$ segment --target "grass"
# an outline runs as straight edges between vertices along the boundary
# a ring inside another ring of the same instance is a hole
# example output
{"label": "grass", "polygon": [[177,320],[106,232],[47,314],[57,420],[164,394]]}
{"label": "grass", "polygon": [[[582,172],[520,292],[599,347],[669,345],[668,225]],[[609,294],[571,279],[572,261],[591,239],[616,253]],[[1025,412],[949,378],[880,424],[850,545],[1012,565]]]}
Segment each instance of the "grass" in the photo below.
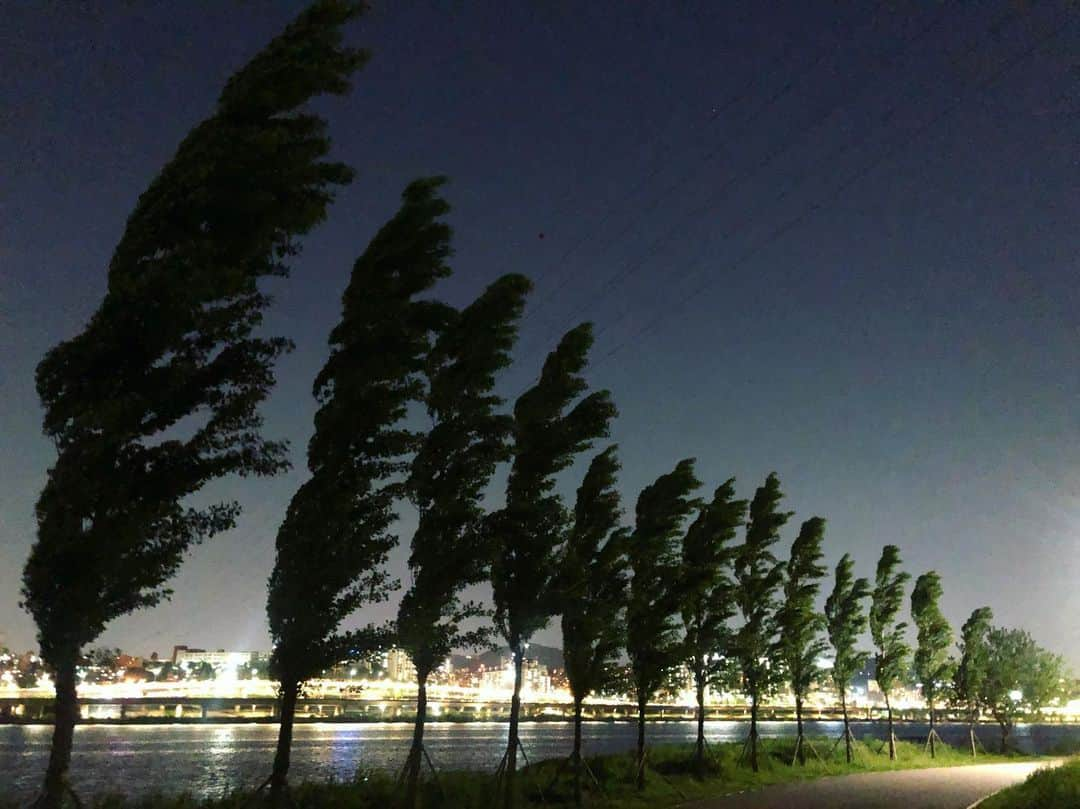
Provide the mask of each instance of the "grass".
{"label": "grass", "polygon": [[[708,776],[702,781],[693,777],[692,746],[656,747],[649,752],[646,791],[638,793],[634,785],[635,767],[632,754],[587,757],[587,762],[602,787],[585,793],[585,804],[592,809],[636,809],[672,807],[685,801],[797,780],[861,772],[967,765],[973,760],[964,750],[939,745],[935,760],[917,744],[899,742],[897,762],[891,762],[876,741],[855,743],[855,762],[846,765],[842,746],[834,749],[832,740],[817,740],[813,743],[825,760],[810,758],[805,766],[791,766],[793,744],[792,740],[762,740],[759,773],[739,763],[741,743],[712,745]],[[375,771],[362,771],[349,783],[305,784],[294,787],[293,798],[298,809],[394,809],[399,793],[392,775]],[[496,804],[494,779],[490,774],[455,771],[440,774],[438,784],[428,781],[423,784],[422,809],[489,809]],[[519,807],[572,806],[572,790],[568,768],[562,768],[559,761],[543,761],[521,772]],[[253,809],[265,804],[252,800],[250,793],[237,793],[223,799],[203,799],[187,796],[134,798],[102,797],[90,804],[96,809]],[[975,764],[1018,759],[1014,756],[980,755]],[[1080,769],[1075,782],[1080,783]]]}
{"label": "grass", "polygon": [[1080,757],[1067,762],[1059,767],[1035,771],[1025,782],[996,793],[978,805],[980,809],[1080,809]]}

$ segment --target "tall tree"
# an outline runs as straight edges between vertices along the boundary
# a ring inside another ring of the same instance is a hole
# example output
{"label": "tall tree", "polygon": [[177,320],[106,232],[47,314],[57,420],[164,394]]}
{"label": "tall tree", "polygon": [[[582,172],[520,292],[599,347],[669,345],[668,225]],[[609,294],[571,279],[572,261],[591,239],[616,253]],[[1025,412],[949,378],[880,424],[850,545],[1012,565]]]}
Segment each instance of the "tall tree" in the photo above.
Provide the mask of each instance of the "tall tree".
{"label": "tall tree", "polygon": [[315,431],[307,449],[311,477],[295,492],[277,536],[275,566],[270,577],[267,608],[273,643],[272,670],[280,685],[280,731],[270,786],[273,799],[281,802],[287,783],[295,707],[303,682],[342,658],[368,656],[384,638],[375,628],[338,635],[340,623],[365,603],[384,600],[394,585],[382,566],[398,539],[390,530],[397,516],[393,506],[404,493],[402,478],[419,437],[402,424],[409,406],[423,396],[422,372],[433,332],[443,326],[449,312],[442,305],[418,298],[449,273],[450,227],[441,219],[450,207],[437,193],[443,178],[413,181],[403,192],[401,209],[382,227],[355,263],[342,300],[342,317],[330,334],[331,355],[313,383],[317,405]]}
{"label": "tall tree", "polygon": [[637,786],[640,791],[645,786],[645,714],[649,700],[667,681],[680,660],[682,649],[677,627],[683,593],[681,588],[679,534],[686,519],[699,504],[692,496],[702,483],[694,475],[694,459],[683,459],[670,472],[662,475],[640,492],[635,509],[635,526],[629,541],[629,557],[632,574],[627,622],[627,650],[638,711],[637,764]]}
{"label": "tall tree", "polygon": [[784,601],[778,610],[776,619],[780,634],[778,651],[795,698],[797,730],[795,757],[800,763],[805,763],[805,743],[802,710],[804,701],[817,673],[817,660],[829,649],[822,635],[825,629],[825,617],[814,608],[827,568],[821,564],[825,522],[823,518],[813,517],[803,523],[792,546],[790,558],[786,566],[783,589]]}
{"label": "tall tree", "polygon": [[593,339],[592,325],[584,323],[567,332],[545,361],[539,380],[515,401],[512,462],[506,488],[506,505],[486,518],[485,527],[493,551],[491,578],[495,608],[495,624],[511,651],[515,675],[509,725],[508,744],[501,771],[504,777],[504,804],[509,809],[515,801],[516,760],[520,744],[518,732],[524,651],[530,637],[559,612],[554,585],[558,569],[557,558],[569,527],[569,515],[560,496],[554,490],[556,474],[565,469],[597,439],[606,436],[616,412],[608,391],[596,391],[583,396],[588,386],[582,374]]}
{"label": "tall tree", "polygon": [[846,698],[846,692],[853,677],[868,661],[870,653],[856,649],[859,636],[866,630],[867,616],[862,603],[870,594],[870,586],[865,578],[855,578],[853,574],[853,561],[849,554],[844,554],[836,567],[834,588],[824,605],[828,636],[834,652],[833,681],[840,696],[843,718],[846,761],[851,764],[853,753]]}
{"label": "tall tree", "polygon": [[907,662],[911,651],[905,640],[907,624],[897,620],[904,598],[904,587],[911,575],[898,569],[901,563],[899,548],[894,545],[885,545],[876,569],[875,585],[872,595],[869,613],[869,625],[875,648],[875,675],[886,701],[888,742],[890,760],[896,760],[896,750],[890,694],[897,684],[907,679]]}
{"label": "tall tree", "polygon": [[988,635],[993,617],[992,610],[988,607],[980,607],[973,611],[961,629],[960,659],[953,675],[953,695],[956,703],[963,707],[968,717],[969,729],[969,740],[972,757],[976,757],[976,743],[975,724],[978,720],[980,708],[980,695],[983,690],[985,681],[988,675],[989,657]]}
{"label": "tall tree", "polygon": [[949,649],[953,641],[952,630],[941,612],[939,603],[942,591],[939,575],[934,571],[929,571],[917,579],[911,595],[911,607],[912,617],[917,629],[917,645],[914,655],[914,670],[922,688],[922,693],[929,710],[930,728],[928,739],[931,757],[935,757],[935,743],[938,739],[935,724],[935,701],[952,676],[953,662],[949,656]]}
{"label": "tall tree", "polygon": [[304,108],[313,95],[346,92],[349,77],[365,60],[365,54],[341,45],[341,26],[359,12],[359,5],[341,0],[323,0],[310,7],[226,83],[213,114],[186,135],[174,156],[140,197],[109,264],[107,294],[83,332],[51,349],[37,368],[37,389],[45,411],[44,430],[59,452],[35,509],[39,533],[23,572],[23,604],[36,620],[40,650],[55,673],[57,718],[40,807],[58,807],[65,795],[77,709],[75,664],[80,652],[115,618],[169,597],[167,583],[192,545],[234,525],[240,508],[235,502],[196,508],[187,499],[211,480],[226,475],[272,475],[287,466],[285,443],[264,440],[258,407],[274,383],[272,364],[291,345],[285,338],[255,335],[271,298],[258,287],[262,278],[286,275],[300,238],[323,219],[336,187],[352,179],[349,167],[324,160],[330,148],[324,119]]}
{"label": "tall tree", "polygon": [[995,628],[990,629],[986,636],[987,654],[986,676],[982,680],[980,702],[999,724],[1001,735],[1001,753],[1007,752],[1011,733],[1018,719],[1024,715],[1037,715],[1042,708],[1051,704],[1062,696],[1064,676],[1064,664],[1061,657],[1051,653],[1038,645],[1026,630]]}
{"label": "tall tree", "polygon": [[627,531],[618,528],[621,511],[615,476],[620,468],[612,445],[594,457],[577,492],[573,523],[566,545],[559,582],[559,595],[562,606],[562,627],[565,668],[574,704],[574,737],[571,761],[574,767],[574,787],[575,805],[581,806],[582,732],[582,703],[587,696],[612,682],[625,635],[625,615],[627,604]]}
{"label": "tall tree", "polygon": [[425,403],[433,423],[413,461],[407,490],[420,515],[408,559],[413,582],[399,605],[396,627],[398,644],[411,656],[416,672],[418,691],[413,741],[405,766],[407,807],[416,806],[421,766],[426,753],[423,742],[427,703],[427,681],[432,671],[456,648],[475,646],[487,639],[483,630],[463,630],[463,623],[484,613],[478,604],[461,600],[462,589],[486,579],[490,557],[483,533],[481,497],[498,463],[509,459],[510,416],[499,412],[503,400],[493,393],[497,372],[507,367],[530,282],[522,275],[506,275],[492,283],[478,299],[454,316],[440,335],[428,359],[426,371],[429,382]]}
{"label": "tall tree", "polygon": [[783,579],[784,566],[770,550],[779,539],[780,530],[790,518],[793,512],[780,512],[778,506],[783,497],[777,475],[771,472],[764,484],[757,489],[750,505],[745,542],[736,549],[733,566],[736,600],[743,622],[736,633],[734,646],[739,660],[744,689],[751,702],[751,722],[749,740],[750,760],[753,771],[758,772],[758,738],[757,719],[760,702],[779,681],[779,673],[772,659],[776,649],[777,627],[776,623],[777,593]]}
{"label": "tall tree", "polygon": [[745,518],[747,500],[735,500],[735,481],[732,477],[717,488],[711,502],[701,507],[698,515],[683,537],[681,565],[681,612],[684,629],[684,654],[694,679],[697,708],[697,736],[695,752],[695,768],[698,779],[705,776],[704,698],[707,687],[721,684],[730,674],[732,655],[731,633],[727,622],[735,613],[734,587],[730,572],[734,549],[732,543]]}

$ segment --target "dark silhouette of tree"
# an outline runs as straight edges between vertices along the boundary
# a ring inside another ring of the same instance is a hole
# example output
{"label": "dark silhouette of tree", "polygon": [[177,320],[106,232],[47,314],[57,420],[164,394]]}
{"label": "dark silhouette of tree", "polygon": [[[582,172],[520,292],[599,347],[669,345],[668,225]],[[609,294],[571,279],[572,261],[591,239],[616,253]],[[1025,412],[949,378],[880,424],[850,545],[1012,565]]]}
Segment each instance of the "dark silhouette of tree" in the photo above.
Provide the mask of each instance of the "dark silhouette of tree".
{"label": "dark silhouette of tree", "polygon": [[911,606],[912,618],[917,630],[917,645],[914,655],[914,669],[928,707],[930,724],[928,742],[932,758],[936,756],[935,743],[939,739],[935,726],[935,701],[952,677],[953,663],[948,654],[953,641],[952,630],[940,610],[939,602],[942,592],[939,575],[933,570],[922,575],[917,579],[911,595]]}
{"label": "dark silhouette of tree", "polygon": [[1040,647],[1026,630],[995,628],[990,629],[986,636],[987,656],[986,674],[981,683],[980,702],[998,723],[1001,731],[1001,753],[1007,752],[1010,736],[1017,720],[1026,714],[1033,715],[1062,696],[1065,675],[1063,658]]}
{"label": "dark silhouette of tree", "polygon": [[495,608],[494,622],[512,652],[515,677],[509,724],[508,745],[500,770],[504,788],[504,805],[509,809],[515,801],[516,757],[521,744],[518,733],[524,647],[535,632],[543,628],[558,611],[554,582],[559,569],[557,558],[571,522],[561,497],[554,491],[555,475],[566,468],[597,439],[606,436],[616,412],[608,391],[596,391],[584,396],[588,386],[582,375],[593,340],[592,325],[585,323],[567,332],[545,362],[539,380],[515,401],[512,462],[506,488],[505,506],[489,515],[484,524],[493,551],[491,578]]}
{"label": "dark silhouette of tree", "polygon": [[953,697],[956,704],[963,707],[968,717],[969,729],[969,740],[972,757],[976,756],[976,743],[975,724],[978,720],[981,694],[988,674],[989,658],[988,636],[993,618],[992,610],[988,607],[981,607],[974,610],[961,628],[960,658],[953,675]]}
{"label": "dark silhouette of tree", "polygon": [[896,750],[890,694],[897,684],[906,680],[908,672],[907,665],[910,650],[905,640],[907,624],[897,620],[904,598],[904,587],[911,575],[897,570],[901,563],[899,548],[894,545],[885,545],[876,569],[875,586],[872,594],[869,612],[869,625],[875,648],[875,677],[886,701],[888,742],[890,760],[896,760]]}
{"label": "dark silhouette of tree", "polygon": [[694,679],[697,709],[697,736],[695,752],[695,773],[700,780],[705,774],[704,696],[707,686],[725,684],[731,681],[732,655],[731,633],[727,622],[735,613],[734,586],[730,573],[734,549],[732,543],[745,519],[747,500],[735,500],[735,481],[732,477],[717,488],[711,502],[701,507],[698,515],[683,537],[680,578],[680,604],[684,633],[684,655]]}
{"label": "dark silhouette of tree", "polygon": [[625,613],[627,606],[627,533],[617,527],[621,514],[620,499],[616,486],[616,476],[619,468],[614,445],[594,457],[577,492],[573,525],[568,536],[559,582],[559,594],[562,606],[563,653],[566,673],[574,703],[574,737],[571,761],[574,768],[574,804],[581,806],[582,734],[582,703],[587,696],[611,684],[625,636]]}
{"label": "dark silhouette of tree", "polygon": [[783,586],[784,600],[777,612],[776,621],[779,628],[778,658],[782,662],[795,699],[797,731],[794,759],[805,765],[805,739],[803,725],[803,703],[818,671],[816,661],[829,649],[821,634],[825,631],[825,617],[814,608],[827,568],[820,564],[823,557],[822,546],[826,521],[820,517],[813,517],[803,523],[791,549],[791,554],[786,566]]}
{"label": "dark silhouette of tree", "polygon": [[443,326],[450,311],[443,305],[418,298],[451,272],[445,261],[450,253],[450,227],[441,219],[450,208],[437,193],[443,178],[416,180],[405,189],[400,210],[382,227],[355,263],[342,300],[342,317],[330,334],[331,355],[313,383],[318,406],[314,434],[308,445],[309,478],[295,493],[278,533],[276,563],[269,582],[268,613],[273,641],[272,671],[280,683],[280,733],[270,784],[272,800],[282,801],[287,784],[295,707],[303,682],[337,662],[371,654],[386,641],[386,633],[373,627],[339,635],[339,624],[366,603],[385,600],[394,584],[382,566],[398,539],[391,533],[396,501],[404,495],[403,476],[420,436],[403,425],[408,406],[424,396],[423,371],[432,333]]}
{"label": "dark silhouette of tree", "polygon": [[509,459],[512,417],[498,412],[503,400],[492,393],[498,372],[507,367],[530,282],[522,275],[506,275],[492,283],[478,299],[454,316],[438,338],[427,362],[428,387],[425,404],[433,423],[412,463],[408,492],[420,515],[408,560],[413,582],[400,603],[396,624],[397,642],[410,656],[415,666],[418,691],[413,741],[405,766],[406,807],[416,806],[421,768],[427,754],[423,742],[427,703],[427,682],[431,672],[457,648],[476,647],[488,637],[483,630],[464,631],[462,624],[485,613],[478,603],[462,601],[460,591],[487,578],[490,555],[483,532],[481,497],[498,463]]}
{"label": "dark silhouette of tree", "polygon": [[694,475],[694,459],[683,459],[670,472],[662,475],[640,492],[635,509],[635,526],[629,540],[628,553],[632,574],[627,622],[627,648],[638,712],[637,765],[637,788],[643,791],[645,783],[645,716],[648,702],[659,689],[667,683],[674,668],[679,664],[683,649],[677,628],[683,594],[681,584],[680,533],[686,519],[700,503],[691,497],[701,484]]}
{"label": "dark silhouette of tree", "polygon": [[782,512],[777,510],[783,496],[777,474],[771,472],[764,484],[757,489],[750,505],[745,542],[736,549],[733,566],[736,600],[743,622],[735,635],[735,645],[742,675],[743,688],[751,702],[751,723],[748,741],[751,767],[755,773],[759,770],[757,717],[761,699],[769,693],[778,681],[780,675],[773,661],[776,649],[776,627],[777,592],[782,582],[784,567],[771,550],[779,538],[779,531],[792,516],[792,512]]}
{"label": "dark silhouette of tree", "polygon": [[352,179],[349,167],[324,160],[329,150],[325,120],[303,107],[314,95],[346,92],[350,75],[365,61],[365,53],[341,47],[341,25],[361,10],[355,3],[325,0],[310,7],[226,83],[213,114],[188,133],[174,156],[139,199],[110,262],[106,296],[82,333],[50,350],[37,368],[37,389],[45,410],[44,430],[59,452],[36,507],[38,536],[23,573],[23,604],[36,620],[40,650],[56,674],[55,732],[40,806],[55,809],[63,800],[77,715],[75,665],[81,649],[95,639],[113,618],[156,604],[169,595],[167,584],[191,546],[232,526],[240,509],[234,502],[195,508],[186,499],[213,479],[230,474],[272,475],[287,466],[285,443],[264,440],[258,406],[273,385],[273,361],[291,345],[282,337],[255,336],[271,298],[258,287],[262,278],[286,275],[300,238],[323,219],[336,187]]}
{"label": "dark silhouette of tree", "polygon": [[867,618],[862,603],[870,594],[869,582],[864,578],[853,578],[853,561],[849,554],[844,554],[836,567],[834,589],[826,601],[825,610],[828,636],[834,652],[833,681],[840,696],[844,726],[843,737],[847,762],[851,764],[853,752],[846,698],[848,686],[854,676],[868,661],[870,653],[856,649],[859,636],[866,630]]}

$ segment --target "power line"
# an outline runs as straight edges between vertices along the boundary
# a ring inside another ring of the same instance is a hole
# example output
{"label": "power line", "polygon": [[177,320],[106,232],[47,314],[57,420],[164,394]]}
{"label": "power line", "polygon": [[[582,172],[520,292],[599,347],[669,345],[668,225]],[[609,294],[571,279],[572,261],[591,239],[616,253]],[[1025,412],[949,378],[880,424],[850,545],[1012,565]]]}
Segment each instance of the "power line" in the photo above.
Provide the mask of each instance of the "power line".
{"label": "power line", "polygon": [[[576,277],[568,272],[567,259],[590,241],[593,236],[609,222],[619,206],[614,202],[608,205],[601,219],[589,228],[562,253],[555,264],[563,269],[556,276],[563,276],[559,283],[538,302],[530,306],[522,320],[523,324],[546,306]],[[732,96],[711,114],[704,124],[707,128],[730,109],[748,99],[751,94],[751,89],[761,82],[764,75],[772,75],[776,66],[789,60],[790,44],[781,54],[773,58],[765,72],[758,72]],[[825,49],[798,71],[794,78],[787,81],[762,104],[737,124],[741,127],[751,124],[763,112],[780,101],[794,89],[806,75],[816,69],[828,54],[829,50]],[[670,185],[641,213],[651,212],[672,193],[699,176],[698,170],[691,169]],[[651,180],[658,176],[665,167],[663,163],[658,163],[631,188],[621,199],[631,199]],[[633,220],[602,246],[601,252],[608,249],[632,228]],[[703,164],[713,159],[721,150],[722,144],[706,150],[698,159],[698,163]],[[869,24],[873,24],[884,2],[879,2],[876,10],[870,17]],[[669,148],[662,151],[662,155],[671,152]]]}
{"label": "power line", "polygon": [[[847,105],[842,98],[825,107],[809,124],[800,130],[800,134],[777,145],[756,163],[746,170],[730,177],[710,197],[706,205],[695,211],[688,217],[682,217],[651,244],[639,258],[609,276],[595,295],[600,297],[644,268],[648,260],[655,257],[663,246],[672,240],[685,226],[687,219],[696,217],[712,208],[734,188],[763,171],[801,142],[808,133],[818,128],[831,118],[837,110]],[[944,5],[941,12],[917,33],[902,41],[891,57],[880,60],[879,67],[890,64],[906,55],[911,45],[926,36],[944,21],[946,13]],[[563,319],[564,323],[571,323],[591,307],[592,299],[578,305]],[[871,86],[868,81],[860,85],[859,98]],[[548,334],[545,342],[550,342],[553,334]]]}
{"label": "power line", "polygon": [[[901,147],[909,144],[912,139],[920,136],[961,107],[966,98],[962,96],[902,138],[892,147],[832,190],[827,199],[831,199],[850,188],[897,154]],[[655,317],[618,344],[593,364],[594,368],[609,360],[631,343],[652,331],[715,283],[716,278],[708,278],[676,302],[671,310]],[[818,201],[771,231],[767,237],[750,248],[729,265],[729,270],[733,270],[802,224],[813,215],[824,208],[824,202]],[[1066,28],[1055,25],[1049,34],[1041,38],[1014,57],[1006,61],[974,87],[974,92],[982,92],[998,82],[1009,72],[1030,57],[1046,44],[1061,35]]]}

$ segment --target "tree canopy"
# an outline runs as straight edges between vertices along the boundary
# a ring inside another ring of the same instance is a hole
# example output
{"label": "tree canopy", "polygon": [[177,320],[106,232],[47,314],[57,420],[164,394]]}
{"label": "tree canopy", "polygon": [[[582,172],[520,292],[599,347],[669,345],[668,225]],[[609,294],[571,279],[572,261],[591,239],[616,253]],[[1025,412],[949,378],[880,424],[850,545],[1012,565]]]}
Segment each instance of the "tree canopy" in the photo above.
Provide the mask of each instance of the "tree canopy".
{"label": "tree canopy", "polygon": [[949,652],[953,639],[952,631],[940,608],[942,589],[939,575],[933,570],[918,577],[911,593],[911,614],[917,629],[917,644],[914,655],[914,670],[930,709],[932,725],[934,707],[939,695],[951,678],[953,665]]}

